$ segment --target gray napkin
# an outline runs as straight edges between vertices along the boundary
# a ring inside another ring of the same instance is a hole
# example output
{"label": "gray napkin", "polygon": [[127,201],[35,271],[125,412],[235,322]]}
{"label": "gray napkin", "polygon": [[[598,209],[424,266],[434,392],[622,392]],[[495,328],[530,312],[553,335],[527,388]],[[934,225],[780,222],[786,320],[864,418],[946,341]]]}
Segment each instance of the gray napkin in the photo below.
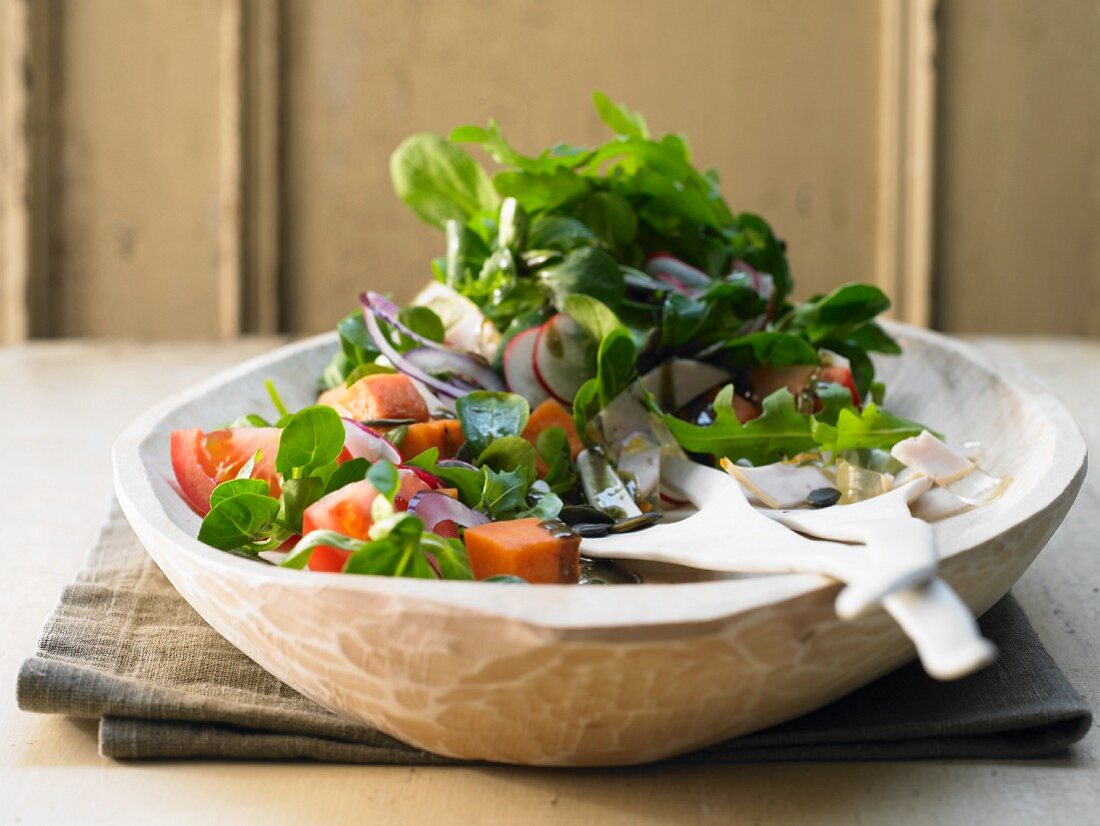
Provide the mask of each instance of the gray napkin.
{"label": "gray napkin", "polygon": [[[99,719],[99,749],[104,756],[135,759],[164,758],[302,759],[346,762],[426,765],[456,762],[415,749],[375,730],[340,719],[281,683],[220,637],[180,597],[145,552],[116,505],[83,570],[62,593],[59,604],[45,625],[36,654],[24,662],[17,683],[18,704],[24,710]],[[1017,603],[1008,596],[982,618],[982,631],[1002,648],[995,666],[952,684],[933,681],[914,663],[819,711],[790,722],[679,758],[686,762],[709,763],[807,760],[874,760],[948,758],[1022,758],[1057,753],[1084,736],[1091,724],[1091,713],[1050,658]]]}

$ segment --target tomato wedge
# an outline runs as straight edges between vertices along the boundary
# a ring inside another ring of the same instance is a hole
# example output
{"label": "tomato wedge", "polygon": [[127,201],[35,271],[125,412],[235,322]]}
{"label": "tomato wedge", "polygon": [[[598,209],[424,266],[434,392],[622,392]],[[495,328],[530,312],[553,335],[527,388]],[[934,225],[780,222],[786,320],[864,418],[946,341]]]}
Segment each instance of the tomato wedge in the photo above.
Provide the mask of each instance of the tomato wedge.
{"label": "tomato wedge", "polygon": [[263,453],[253,469],[251,478],[268,481],[271,496],[278,497],[281,492],[281,479],[275,468],[281,430],[273,427],[224,429],[205,433],[198,429],[175,430],[171,435],[171,457],[173,469],[182,494],[194,510],[200,515],[208,514],[210,497],[217,484],[234,478],[247,461],[259,451]]}
{"label": "tomato wedge", "polygon": [[819,381],[839,384],[848,389],[851,394],[856,408],[861,410],[862,400],[850,368],[845,366],[825,366],[820,369],[818,377]]}
{"label": "tomato wedge", "polygon": [[[371,506],[379,493],[369,481],[363,480],[345,486],[325,496],[306,509],[303,516],[303,535],[315,530],[323,529],[332,530],[356,539],[366,539],[372,523]],[[308,566],[313,571],[340,572],[351,552],[329,546],[319,546],[313,550]],[[403,469],[399,471],[401,483],[394,502],[395,508],[400,511],[406,510],[412,497],[421,491],[430,489],[412,470]]]}

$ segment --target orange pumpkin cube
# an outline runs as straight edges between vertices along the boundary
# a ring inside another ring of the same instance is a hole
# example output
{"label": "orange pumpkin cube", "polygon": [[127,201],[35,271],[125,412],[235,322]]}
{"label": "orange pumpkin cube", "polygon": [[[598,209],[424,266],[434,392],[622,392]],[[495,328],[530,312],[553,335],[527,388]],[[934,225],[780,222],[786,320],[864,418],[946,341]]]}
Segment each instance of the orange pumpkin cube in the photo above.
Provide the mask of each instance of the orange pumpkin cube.
{"label": "orange pumpkin cube", "polygon": [[408,425],[399,448],[401,456],[406,461],[433,447],[439,449],[439,459],[451,458],[455,455],[465,440],[460,423],[453,419],[438,419]]}
{"label": "orange pumpkin cube", "polygon": [[473,573],[478,580],[497,575],[514,575],[534,584],[576,584],[579,580],[579,553],[580,537],[570,531],[562,523],[543,523],[536,518],[494,522],[466,529],[464,538]]}
{"label": "orange pumpkin cube", "polygon": [[430,418],[426,403],[411,380],[402,374],[392,373],[378,373],[362,377],[349,388],[336,387],[322,393],[317,403],[333,407],[342,415],[362,421],[385,419],[412,419],[418,422],[425,422]]}

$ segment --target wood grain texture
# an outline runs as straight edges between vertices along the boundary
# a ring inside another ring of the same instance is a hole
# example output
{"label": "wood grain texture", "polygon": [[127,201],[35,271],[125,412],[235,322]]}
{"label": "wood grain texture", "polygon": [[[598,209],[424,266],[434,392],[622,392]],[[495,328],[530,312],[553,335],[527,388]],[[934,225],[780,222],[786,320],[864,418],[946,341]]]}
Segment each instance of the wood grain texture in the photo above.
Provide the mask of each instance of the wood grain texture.
{"label": "wood grain texture", "polygon": [[937,325],[949,330],[1100,335],[1100,47],[1100,13],[1094,0],[947,0],[940,5],[940,91],[937,140],[939,155],[935,256]]}
{"label": "wood grain texture", "polygon": [[[98,758],[94,728],[82,722],[22,713],[10,702],[0,704],[0,813],[13,822],[147,823],[150,810],[168,824],[222,820],[228,808],[240,824],[295,822],[358,823],[487,823],[719,824],[734,822],[850,824],[900,821],[917,826],[960,823],[994,826],[1017,822],[1080,823],[1100,798],[1100,729],[1095,728],[1071,755],[1049,761],[1008,763],[950,762],[653,767],[599,771],[480,767],[431,769],[281,763],[161,762],[121,764]],[[107,446],[127,420],[168,393],[266,349],[271,344],[248,340],[230,344],[124,345],[110,342],[37,344],[0,351],[0,385],[18,389],[19,405],[0,405],[0,429],[13,434],[10,459],[24,474],[0,476],[0,498],[11,505],[7,548],[38,548],[36,563],[12,568],[0,617],[8,635],[0,649],[0,684],[13,692],[15,674],[62,587],[78,569],[107,508],[110,468]],[[1050,652],[1089,703],[1100,704],[1100,557],[1093,551],[1100,526],[1100,474],[1092,471],[1070,516],[1014,590]],[[1082,425],[1093,452],[1100,450],[1100,401],[1092,382],[1100,366],[1100,344],[1054,339],[982,340],[981,348],[1012,368],[1024,363],[1047,381]],[[65,426],[71,414],[55,403],[61,393],[87,401],[80,430]],[[60,478],[42,456],[63,456],[71,472]]]}
{"label": "wood grain texture", "polygon": [[56,335],[95,335],[109,332],[125,336],[168,338],[216,336],[223,331],[218,305],[223,246],[219,236],[226,220],[220,163],[221,137],[219,45],[222,5],[216,0],[164,4],[155,0],[100,0],[94,3],[58,2],[54,22],[60,28],[59,64],[61,76],[56,115],[56,151],[51,160],[51,194],[57,203],[52,228],[49,333]]}
{"label": "wood grain texture", "polygon": [[892,316],[925,327],[931,320],[932,287],[929,255],[932,237],[932,206],[934,146],[933,130],[936,32],[933,0],[894,0],[881,4],[880,52],[878,165],[875,282],[893,298]]}

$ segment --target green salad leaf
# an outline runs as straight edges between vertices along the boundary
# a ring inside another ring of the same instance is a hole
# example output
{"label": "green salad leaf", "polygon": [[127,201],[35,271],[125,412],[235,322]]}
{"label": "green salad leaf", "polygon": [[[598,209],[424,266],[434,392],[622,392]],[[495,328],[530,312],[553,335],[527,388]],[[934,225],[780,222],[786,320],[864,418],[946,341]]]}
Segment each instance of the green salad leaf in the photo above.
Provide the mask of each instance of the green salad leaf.
{"label": "green salad leaf", "polygon": [[203,518],[198,535],[198,540],[221,550],[233,550],[247,545],[270,529],[279,511],[279,501],[268,495],[266,482],[259,482],[263,487],[262,492],[254,480],[236,479],[219,484],[211,496],[212,510]]}
{"label": "green salad leaf", "polygon": [[302,478],[334,465],[344,446],[345,430],[338,414],[333,408],[321,405],[304,408],[291,416],[283,427],[276,459],[276,468],[285,479]]}
{"label": "green salad leaf", "polygon": [[466,222],[481,212],[494,212],[500,202],[485,171],[465,150],[437,135],[422,133],[410,137],[403,141],[391,157],[390,170],[395,191],[423,220],[440,228],[450,219]]}
{"label": "green salad leaf", "polygon": [[764,399],[762,415],[743,424],[737,419],[732,407],[733,385],[728,385],[719,392],[713,403],[716,418],[707,426],[694,425],[666,413],[663,417],[670,430],[684,449],[696,453],[712,454],[721,457],[744,458],[756,465],[769,463],[815,447],[815,441],[812,434],[812,417],[797,412],[792,394],[784,387]]}
{"label": "green salad leaf", "polygon": [[455,410],[471,453],[475,457],[479,457],[498,438],[520,435],[526,425],[530,414],[529,404],[524,397],[514,393],[483,391],[474,391],[456,400]]}
{"label": "green salad leaf", "polygon": [[849,406],[839,411],[834,425],[817,418],[813,423],[814,440],[824,449],[837,454],[846,450],[865,448],[879,448],[888,450],[901,440],[919,435],[926,428],[922,425],[897,416],[871,403],[858,412]]}

